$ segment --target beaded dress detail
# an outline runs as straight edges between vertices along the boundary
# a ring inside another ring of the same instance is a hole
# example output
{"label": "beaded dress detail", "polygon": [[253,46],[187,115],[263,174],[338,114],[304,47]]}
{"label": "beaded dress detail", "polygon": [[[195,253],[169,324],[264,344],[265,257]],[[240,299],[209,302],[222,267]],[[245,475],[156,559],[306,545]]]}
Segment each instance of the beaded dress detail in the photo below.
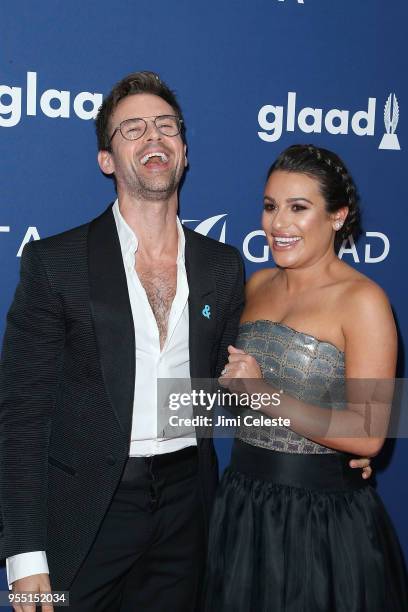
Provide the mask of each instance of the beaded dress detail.
{"label": "beaded dress detail", "polygon": [[[283,324],[267,320],[258,320],[241,324],[236,344],[237,348],[244,350],[256,358],[265,380],[273,385],[275,391],[282,390],[298,399],[312,404],[334,409],[342,409],[345,405],[345,380],[344,353],[332,344],[295,330]],[[336,451],[316,443],[284,427],[248,426],[241,424],[236,430],[236,437],[245,442],[252,445],[286,453],[317,454],[335,453]],[[253,414],[253,410],[246,410],[245,414]]]}

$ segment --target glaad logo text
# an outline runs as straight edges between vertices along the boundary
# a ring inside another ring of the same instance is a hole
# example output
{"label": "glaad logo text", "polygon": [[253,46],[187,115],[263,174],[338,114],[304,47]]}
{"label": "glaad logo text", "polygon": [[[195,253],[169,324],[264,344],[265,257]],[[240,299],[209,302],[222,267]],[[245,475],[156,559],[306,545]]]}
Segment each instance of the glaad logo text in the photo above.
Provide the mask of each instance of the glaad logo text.
{"label": "glaad logo text", "polygon": [[[382,262],[388,257],[390,250],[390,240],[384,233],[375,231],[367,231],[365,234],[365,240],[360,241],[364,244],[364,253],[359,253],[352,237],[345,240],[338,254],[340,260],[345,256],[350,256],[355,263],[360,263],[373,264]],[[264,230],[258,229],[250,232],[244,236],[241,249],[246,260],[252,263],[265,263],[271,260],[270,250],[266,242]],[[191,219],[183,219],[182,224],[199,223],[194,228],[195,231],[205,236],[209,235],[221,242],[226,243],[226,235],[227,213],[223,213],[203,220]]]}
{"label": "glaad logo text", "polygon": [[[321,108],[306,107],[297,109],[297,92],[288,92],[287,103],[286,107],[268,104],[261,107],[258,114],[258,122],[261,129],[258,133],[259,138],[266,142],[277,142],[281,137],[284,129],[288,132],[294,132],[298,129],[305,133],[322,133],[324,130],[333,135],[341,134],[346,135],[351,131],[358,136],[375,136],[377,99],[372,97],[368,98],[367,108],[363,110],[357,110],[353,113],[348,110],[334,108],[326,111]],[[385,105],[384,116],[385,134],[377,148],[396,150],[400,149],[396,130],[399,118],[399,107],[396,95],[391,92]]]}
{"label": "glaad logo text", "polygon": [[[390,252],[390,240],[384,233],[375,231],[367,231],[361,241],[365,248],[358,251],[352,237],[344,241],[338,255],[341,260],[344,256],[349,257],[356,263],[363,263],[370,264],[379,263],[387,259]],[[266,240],[264,231],[260,229],[249,231],[243,238],[241,250],[246,260],[257,264],[269,262],[272,258]],[[203,235],[212,237],[222,243],[226,242],[227,219],[228,213],[223,213],[203,220],[191,219],[182,219],[182,223],[193,228],[197,232]],[[29,226],[26,231],[16,253],[16,257],[21,257],[24,246],[32,240],[39,240],[40,236],[37,227]],[[10,226],[0,226],[0,234],[10,234],[12,229]]]}
{"label": "glaad logo text", "polygon": [[[47,89],[40,94],[38,93],[37,72],[27,72],[25,96],[25,111],[27,116],[36,116],[38,111],[38,103],[43,114],[51,118],[69,118],[71,113],[71,92],[66,90]],[[0,85],[0,127],[14,127],[20,122],[23,110],[23,89],[19,87],[6,85]],[[103,97],[101,93],[79,92],[72,101],[72,108],[76,116],[81,119],[86,120],[95,118],[99,107],[102,103]]]}

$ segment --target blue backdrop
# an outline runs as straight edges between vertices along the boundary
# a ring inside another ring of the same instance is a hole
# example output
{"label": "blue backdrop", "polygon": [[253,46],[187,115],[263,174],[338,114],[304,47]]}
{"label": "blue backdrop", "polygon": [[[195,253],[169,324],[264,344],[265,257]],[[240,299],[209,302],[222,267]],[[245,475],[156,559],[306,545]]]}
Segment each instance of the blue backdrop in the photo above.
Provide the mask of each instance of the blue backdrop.
{"label": "blue backdrop", "polygon": [[[19,257],[24,241],[53,234],[95,217],[114,197],[112,182],[105,179],[98,170],[92,117],[102,97],[118,79],[131,71],[147,69],[157,71],[176,91],[185,114],[190,165],[181,195],[180,217],[191,227],[239,247],[244,256],[249,274],[261,266],[272,265],[260,227],[263,182],[268,167],[282,149],[296,142],[311,142],[337,151],[350,167],[361,192],[365,233],[356,247],[347,246],[343,259],[378,282],[388,293],[398,322],[401,338],[399,376],[406,376],[402,345],[408,338],[408,312],[405,265],[407,216],[405,188],[408,98],[406,50],[405,40],[408,11],[406,0],[270,0],[194,3],[186,0],[170,3],[159,0],[104,0],[80,2],[20,0],[3,8],[0,24],[0,166],[1,188],[0,229],[1,284],[0,309],[1,333],[18,277]],[[390,441],[375,462],[379,489],[395,524],[404,550],[408,552],[408,531],[405,521],[408,492],[405,465],[408,454],[407,440]],[[228,443],[219,440],[217,444],[223,466],[228,458]]]}

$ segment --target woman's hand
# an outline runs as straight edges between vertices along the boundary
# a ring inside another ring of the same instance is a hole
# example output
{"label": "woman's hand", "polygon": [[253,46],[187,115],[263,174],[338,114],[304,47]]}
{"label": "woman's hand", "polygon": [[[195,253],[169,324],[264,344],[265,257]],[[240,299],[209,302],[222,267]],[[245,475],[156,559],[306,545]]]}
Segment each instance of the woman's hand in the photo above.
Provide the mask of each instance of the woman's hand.
{"label": "woman's hand", "polygon": [[255,358],[244,351],[229,345],[228,348],[229,355],[228,362],[224,367],[218,380],[221,386],[226,387],[232,391],[243,392],[247,390],[246,379],[262,379],[262,372]]}

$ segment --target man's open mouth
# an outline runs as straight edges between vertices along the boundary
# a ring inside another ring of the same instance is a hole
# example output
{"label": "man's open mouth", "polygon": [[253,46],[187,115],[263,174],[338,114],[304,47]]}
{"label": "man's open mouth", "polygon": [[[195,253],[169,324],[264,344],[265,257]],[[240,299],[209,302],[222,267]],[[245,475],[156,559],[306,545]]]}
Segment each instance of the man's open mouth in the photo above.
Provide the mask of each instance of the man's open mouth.
{"label": "man's open mouth", "polygon": [[143,165],[147,165],[151,160],[155,162],[156,163],[167,163],[169,158],[168,157],[164,152],[158,151],[153,151],[155,152],[150,152],[145,155],[140,159],[140,163]]}

